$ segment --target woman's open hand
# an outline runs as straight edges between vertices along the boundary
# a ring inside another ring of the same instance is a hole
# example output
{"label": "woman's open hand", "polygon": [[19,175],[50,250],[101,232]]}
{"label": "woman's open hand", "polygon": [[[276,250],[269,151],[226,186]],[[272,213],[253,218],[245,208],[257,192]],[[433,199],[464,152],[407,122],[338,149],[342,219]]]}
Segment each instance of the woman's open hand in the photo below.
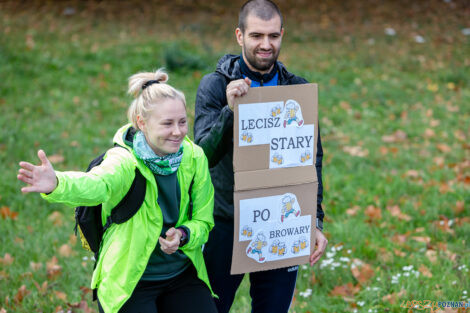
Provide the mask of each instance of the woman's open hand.
{"label": "woman's open hand", "polygon": [[29,186],[21,188],[22,193],[26,193],[33,192],[48,193],[52,192],[57,186],[57,180],[55,172],[50,162],[47,158],[45,153],[42,149],[38,151],[38,156],[42,164],[36,166],[28,162],[22,161],[19,164],[21,168],[19,169],[19,173],[17,176],[18,179],[29,185]]}

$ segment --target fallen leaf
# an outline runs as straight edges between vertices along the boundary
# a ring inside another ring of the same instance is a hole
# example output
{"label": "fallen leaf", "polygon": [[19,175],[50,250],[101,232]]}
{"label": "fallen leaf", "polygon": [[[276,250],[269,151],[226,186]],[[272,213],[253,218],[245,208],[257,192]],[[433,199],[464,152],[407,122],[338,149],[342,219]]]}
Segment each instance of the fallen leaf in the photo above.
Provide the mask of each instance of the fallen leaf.
{"label": "fallen leaf", "polygon": [[351,110],[351,106],[348,102],[344,101],[340,101],[340,107],[345,110],[347,111]]}
{"label": "fallen leaf", "polygon": [[8,218],[14,220],[16,220],[18,215],[18,212],[11,211],[9,207],[5,206],[4,206],[0,208],[0,214],[3,219],[7,219]]}
{"label": "fallen leaf", "polygon": [[54,293],[56,297],[57,298],[65,302],[67,301],[67,297],[66,293],[59,291],[54,291]]}
{"label": "fallen leaf", "polygon": [[9,253],[6,253],[2,259],[0,256],[0,264],[7,265],[11,265],[13,263],[14,259]]}
{"label": "fallen leaf", "polygon": [[48,282],[46,281],[43,282],[42,285],[39,285],[35,280],[34,283],[36,287],[41,295],[45,295],[47,292],[48,286]]}
{"label": "fallen leaf", "polygon": [[392,241],[396,243],[402,244],[406,242],[408,238],[408,235],[401,234],[397,234],[393,236],[392,237]]}
{"label": "fallen leaf", "polygon": [[416,170],[409,170],[405,173],[405,177],[418,178],[420,177],[419,172]]}
{"label": "fallen leaf", "polygon": [[402,142],[406,140],[407,139],[407,135],[404,131],[400,130],[398,130],[393,133],[389,135],[386,135],[382,136],[382,141],[387,143],[391,143]]}
{"label": "fallen leaf", "polygon": [[77,236],[73,234],[72,233],[69,237],[69,241],[67,241],[71,244],[69,245],[75,246],[77,241]]}
{"label": "fallen leaf", "polygon": [[360,207],[356,205],[354,206],[353,207],[346,210],[346,212],[348,215],[355,216],[360,209]]}
{"label": "fallen leaf", "polygon": [[394,205],[394,206],[387,207],[387,208],[390,212],[392,216],[396,217],[401,220],[410,221],[411,219],[411,217],[409,215],[402,213],[398,205]]}
{"label": "fallen leaf", "polygon": [[351,156],[364,157],[369,155],[369,151],[359,146],[345,146],[344,148],[343,146],[343,151],[351,155]]}
{"label": "fallen leaf", "polygon": [[371,221],[375,220],[379,220],[382,218],[381,209],[372,205],[369,205],[366,209],[364,213],[370,220]]}
{"label": "fallen leaf", "polygon": [[431,263],[436,263],[437,261],[437,252],[434,250],[427,250],[425,254],[428,259],[429,259]]}
{"label": "fallen leaf", "polygon": [[[88,305],[87,301],[83,300],[82,300],[78,303],[67,303],[67,305],[71,308],[80,309],[80,312],[87,313],[94,313],[95,311],[91,308]],[[72,312],[75,312],[75,310],[72,310]]]}
{"label": "fallen leaf", "polygon": [[430,122],[430,126],[433,127],[435,127],[439,126],[440,122],[439,120],[432,119]]}
{"label": "fallen leaf", "polygon": [[439,157],[434,157],[433,160],[436,165],[441,168],[444,166],[445,162],[445,158],[441,156],[437,156]]}
{"label": "fallen leaf", "polygon": [[27,272],[23,273],[19,276],[22,278],[32,278],[33,276],[34,275],[30,272]]}
{"label": "fallen leaf", "polygon": [[58,261],[56,257],[54,255],[51,260],[46,263],[47,275],[50,280],[56,279],[57,277],[61,275],[62,266],[58,265]]}
{"label": "fallen leaf", "polygon": [[373,268],[368,264],[365,263],[360,266],[361,267],[357,266],[351,268],[351,271],[353,275],[358,281],[361,285],[365,283],[371,279],[374,275],[375,274]]}
{"label": "fallen leaf", "polygon": [[24,297],[28,295],[31,292],[27,290],[25,285],[22,285],[18,290],[16,296],[15,294],[14,300],[17,305],[23,301]]}
{"label": "fallen leaf", "polygon": [[63,225],[63,215],[62,213],[58,211],[54,211],[48,216],[48,220],[52,222],[53,224],[54,225],[59,226]]}
{"label": "fallen leaf", "polygon": [[396,249],[394,249],[394,251],[395,255],[401,257],[405,257],[406,255],[406,253],[400,250]]}
{"label": "fallen leaf", "polygon": [[427,138],[431,138],[435,136],[435,131],[433,129],[427,128],[424,133],[424,137]]}
{"label": "fallen leaf", "polygon": [[425,265],[421,265],[418,270],[423,276],[431,278],[433,276],[430,270]]}
{"label": "fallen leaf", "polygon": [[451,152],[452,150],[447,144],[439,143],[441,144],[436,144],[437,149],[442,152],[445,153]]}
{"label": "fallen leaf", "polygon": [[447,251],[447,243],[442,242],[438,242],[437,245],[438,249],[441,251]]}
{"label": "fallen leaf", "polygon": [[464,201],[462,200],[463,201],[458,201],[457,200],[456,205],[454,209],[455,214],[458,215],[462,213],[463,211],[464,213]]}
{"label": "fallen leaf", "polygon": [[413,236],[415,237],[410,237],[414,240],[418,242],[420,242],[424,243],[429,244],[431,240],[430,237],[424,236]]}
{"label": "fallen leaf", "polygon": [[63,155],[57,154],[52,155],[48,156],[49,161],[53,164],[55,164],[62,163],[65,159]]}
{"label": "fallen leaf", "polygon": [[359,292],[360,290],[360,286],[358,283],[355,287],[352,283],[350,283],[343,285],[334,287],[332,291],[330,291],[329,296],[340,296],[347,301],[353,299],[355,294]]}
{"label": "fallen leaf", "polygon": [[42,268],[43,264],[38,262],[39,263],[36,263],[32,261],[30,263],[30,268],[34,271],[36,271]]}
{"label": "fallen leaf", "polygon": [[73,255],[73,251],[71,247],[67,244],[63,244],[59,249],[59,254],[62,256],[67,257],[71,257],[69,256]]}

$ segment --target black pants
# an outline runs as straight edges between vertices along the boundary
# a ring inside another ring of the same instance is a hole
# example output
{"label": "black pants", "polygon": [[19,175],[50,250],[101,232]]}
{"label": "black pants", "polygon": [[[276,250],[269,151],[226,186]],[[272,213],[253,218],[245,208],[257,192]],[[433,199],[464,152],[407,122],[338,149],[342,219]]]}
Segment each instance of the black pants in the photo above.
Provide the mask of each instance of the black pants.
{"label": "black pants", "polygon": [[[206,284],[197,277],[197,273],[193,266],[191,266],[177,277],[163,281],[140,281],[134,290],[132,295],[119,311],[121,313],[173,313],[177,312],[192,313],[199,313],[203,312],[212,313],[217,313],[213,298]],[[98,304],[100,313],[104,313],[100,304],[98,298]]]}
{"label": "black pants", "polygon": [[[244,276],[243,274],[237,275],[230,275],[230,270],[232,258],[233,232],[233,221],[220,220],[216,218],[214,227],[209,235],[209,239],[204,248],[204,255],[211,285],[214,292],[220,297],[215,302],[219,313],[228,313],[233,302],[237,290]],[[250,295],[252,299],[252,312],[257,313],[287,313],[292,300],[296,282],[298,266],[293,267],[258,272],[250,273]]]}

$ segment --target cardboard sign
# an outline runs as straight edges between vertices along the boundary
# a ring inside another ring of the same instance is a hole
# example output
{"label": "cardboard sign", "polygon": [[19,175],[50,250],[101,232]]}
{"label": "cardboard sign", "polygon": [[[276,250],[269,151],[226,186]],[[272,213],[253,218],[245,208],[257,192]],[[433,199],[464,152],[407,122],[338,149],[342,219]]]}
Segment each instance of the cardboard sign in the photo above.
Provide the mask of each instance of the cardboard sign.
{"label": "cardboard sign", "polygon": [[237,99],[234,108],[234,176],[235,180],[234,193],[234,241],[231,274],[236,274],[284,267],[307,263],[315,243],[316,202],[318,185],[315,167],[318,116],[317,91],[317,84],[253,88],[244,97]]}

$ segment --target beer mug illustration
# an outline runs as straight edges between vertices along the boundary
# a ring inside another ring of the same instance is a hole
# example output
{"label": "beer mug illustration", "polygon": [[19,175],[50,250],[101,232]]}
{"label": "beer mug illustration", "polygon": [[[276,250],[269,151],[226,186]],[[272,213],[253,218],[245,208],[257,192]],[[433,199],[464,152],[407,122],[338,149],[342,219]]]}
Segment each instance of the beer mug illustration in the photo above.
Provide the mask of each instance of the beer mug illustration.
{"label": "beer mug illustration", "polygon": [[282,164],[283,160],[283,159],[282,155],[281,155],[277,153],[275,153],[272,157],[271,161],[278,164],[278,165]]}
{"label": "beer mug illustration", "polygon": [[277,254],[278,252],[278,248],[279,242],[280,241],[276,240],[271,244],[269,251],[273,254]]}
{"label": "beer mug illustration", "polygon": [[300,159],[301,163],[304,163],[307,159],[306,155],[303,153],[302,152]]}
{"label": "beer mug illustration", "polygon": [[273,107],[275,108],[272,108],[271,112],[271,116],[274,117],[277,115],[277,108]]}
{"label": "beer mug illustration", "polygon": [[278,246],[277,253],[278,251],[278,256],[282,256],[286,254],[286,249],[285,244],[284,242],[280,242]]}
{"label": "beer mug illustration", "polygon": [[250,238],[251,236],[252,238],[253,231],[251,227],[247,227],[247,231],[246,236]]}
{"label": "beer mug illustration", "polygon": [[306,160],[308,160],[312,157],[311,156],[310,152],[306,152],[305,156]]}
{"label": "beer mug illustration", "polygon": [[242,229],[242,236],[247,236],[248,230],[248,226],[244,226]]}
{"label": "beer mug illustration", "polygon": [[300,249],[303,250],[308,247],[308,243],[306,238],[305,237],[301,237],[300,240]]}
{"label": "beer mug illustration", "polygon": [[299,241],[295,241],[292,247],[292,253],[296,254],[300,252],[300,243]]}
{"label": "beer mug illustration", "polygon": [[248,132],[247,134],[247,132],[243,132],[241,135],[241,137],[240,137],[242,141],[247,141]]}

